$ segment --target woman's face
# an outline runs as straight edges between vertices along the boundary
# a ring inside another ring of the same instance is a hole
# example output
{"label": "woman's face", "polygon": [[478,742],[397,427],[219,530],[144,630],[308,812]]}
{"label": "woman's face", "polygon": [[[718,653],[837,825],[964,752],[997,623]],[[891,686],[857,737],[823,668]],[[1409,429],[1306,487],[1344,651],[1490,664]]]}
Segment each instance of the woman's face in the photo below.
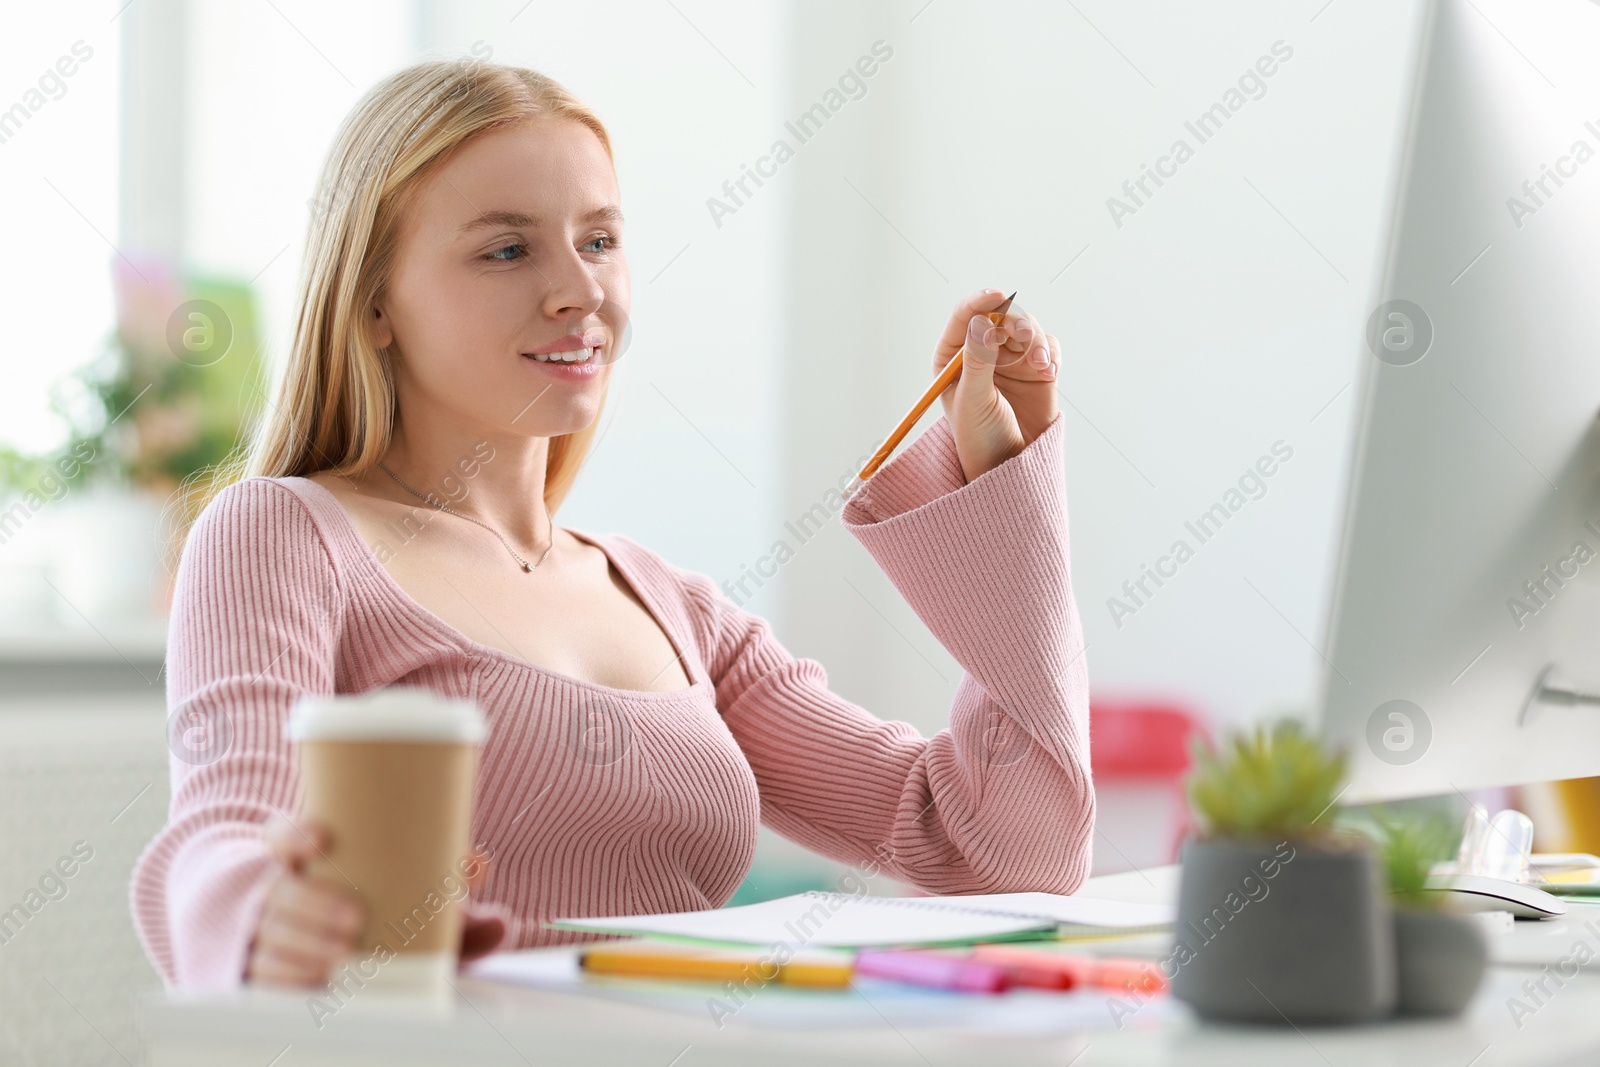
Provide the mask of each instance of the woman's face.
{"label": "woman's face", "polygon": [[[629,275],[620,241],[622,224],[614,168],[595,133],[577,121],[542,116],[478,135],[464,144],[423,182],[410,215],[402,221],[391,280],[374,311],[374,340],[393,357],[403,424],[422,405],[468,424],[521,435],[546,437],[581,430],[597,417],[607,376],[624,343],[630,294]],[[539,362],[531,354],[555,350],[582,357],[585,346],[596,350],[579,363]]]}

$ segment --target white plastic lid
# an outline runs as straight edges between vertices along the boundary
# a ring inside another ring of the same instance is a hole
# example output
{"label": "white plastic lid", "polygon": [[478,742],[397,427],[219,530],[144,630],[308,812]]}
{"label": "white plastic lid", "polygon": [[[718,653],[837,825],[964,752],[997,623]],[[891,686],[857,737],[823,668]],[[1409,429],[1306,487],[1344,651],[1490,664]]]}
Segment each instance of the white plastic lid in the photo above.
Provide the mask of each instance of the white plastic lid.
{"label": "white plastic lid", "polygon": [[287,735],[293,741],[324,740],[378,740],[436,742],[482,743],[487,733],[485,719],[476,704],[468,699],[447,697],[422,686],[393,686],[362,694],[301,696],[291,711]]}

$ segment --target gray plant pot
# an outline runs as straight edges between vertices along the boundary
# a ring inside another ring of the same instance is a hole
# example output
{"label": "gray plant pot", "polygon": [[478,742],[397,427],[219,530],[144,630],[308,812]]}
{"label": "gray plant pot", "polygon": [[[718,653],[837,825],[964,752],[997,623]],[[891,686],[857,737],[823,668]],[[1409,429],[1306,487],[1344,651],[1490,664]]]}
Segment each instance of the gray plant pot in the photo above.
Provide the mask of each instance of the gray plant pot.
{"label": "gray plant pot", "polygon": [[1303,843],[1192,839],[1184,847],[1173,956],[1163,969],[1170,976],[1172,993],[1206,1020],[1304,1025],[1355,1023],[1393,1014],[1397,1003],[1395,926],[1376,862],[1364,843],[1352,840],[1335,848],[1312,848]]}
{"label": "gray plant pot", "polygon": [[1399,1009],[1403,1015],[1454,1015],[1462,1010],[1477,990],[1485,972],[1489,954],[1487,938],[1479,924],[1468,917],[1433,911],[1397,908],[1394,913],[1398,965]]}

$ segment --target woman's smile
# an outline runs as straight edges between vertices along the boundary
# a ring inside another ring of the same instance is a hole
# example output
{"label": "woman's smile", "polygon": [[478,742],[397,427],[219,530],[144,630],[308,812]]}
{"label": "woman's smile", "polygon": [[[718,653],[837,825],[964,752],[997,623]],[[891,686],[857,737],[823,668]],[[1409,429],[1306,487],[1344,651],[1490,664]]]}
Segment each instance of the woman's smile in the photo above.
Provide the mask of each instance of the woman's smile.
{"label": "woman's smile", "polygon": [[541,365],[548,373],[565,380],[588,380],[597,377],[609,353],[606,349],[606,335],[604,329],[590,328],[581,333],[569,334],[521,354],[524,360]]}
{"label": "woman's smile", "polygon": [[600,376],[605,361],[601,349],[589,347],[579,349],[536,355],[525,352],[521,357],[523,361],[539,368],[542,372],[562,380],[583,381],[595,379]]}

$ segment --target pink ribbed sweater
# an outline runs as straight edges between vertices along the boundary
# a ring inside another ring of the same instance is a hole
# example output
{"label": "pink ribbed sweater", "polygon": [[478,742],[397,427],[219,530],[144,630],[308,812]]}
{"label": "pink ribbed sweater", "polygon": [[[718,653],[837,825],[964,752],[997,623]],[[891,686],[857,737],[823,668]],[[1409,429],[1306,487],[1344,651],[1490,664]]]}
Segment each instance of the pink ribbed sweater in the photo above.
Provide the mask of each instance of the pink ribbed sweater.
{"label": "pink ribbed sweater", "polygon": [[509,920],[502,949],[558,943],[582,936],[540,928],[549,917],[696,910],[726,903],[750,867],[759,822],[829,858],[876,867],[931,892],[1075,891],[1088,871],[1094,812],[1087,730],[1088,694],[1081,627],[1069,583],[1062,416],[1021,453],[966,484],[943,416],[847,501],[841,519],[962,668],[947,727],[926,739],[907,723],[882,720],[830,691],[821,665],[786,652],[764,619],[736,607],[707,575],[678,568],[626,536],[570,532],[604,551],[680,652],[692,687],[670,692],[629,691],[581,682],[469,639],[408,596],[367,547],[335,497],[311,479],[254,477],[226,487],[202,513],[185,547],[176,581],[167,660],[167,706],[203,711],[227,743],[220,757],[202,765],[172,758],[169,821],[138,859],[130,889],[134,919],[147,953],[172,987],[200,989],[238,985],[273,866],[260,829],[276,809],[293,812],[298,783],[285,721],[296,697],[410,684],[476,700],[490,724],[476,789],[472,839],[493,849],[494,863],[469,905]]}

